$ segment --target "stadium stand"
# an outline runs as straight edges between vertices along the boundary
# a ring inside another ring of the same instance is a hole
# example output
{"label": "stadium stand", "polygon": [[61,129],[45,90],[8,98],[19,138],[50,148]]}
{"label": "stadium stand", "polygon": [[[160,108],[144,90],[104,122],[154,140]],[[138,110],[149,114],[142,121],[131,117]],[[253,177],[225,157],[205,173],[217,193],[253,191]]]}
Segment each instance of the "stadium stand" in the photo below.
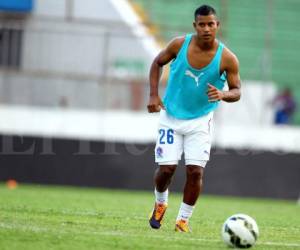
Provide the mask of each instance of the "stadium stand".
{"label": "stadium stand", "polygon": [[[248,1],[240,1],[236,0],[226,1],[209,0],[204,3],[213,5],[216,9],[220,18],[221,22],[220,38],[238,55],[240,62],[242,79],[266,81],[274,81],[280,90],[285,87],[291,87],[298,103],[300,103],[300,88],[298,82],[300,76],[300,72],[297,68],[297,62],[300,55],[298,49],[298,45],[300,41],[300,35],[296,31],[300,25],[300,21],[297,17],[300,6],[300,2],[296,0],[292,0],[282,1],[278,0],[262,1],[258,0]],[[182,35],[193,30],[191,23],[193,19],[193,13],[200,3],[194,0],[189,1],[171,0],[173,1],[145,0],[131,0],[136,9],[143,8],[145,13],[141,16],[146,26],[149,26],[159,40],[168,41],[175,36]],[[295,123],[300,124],[300,112],[298,112],[295,118]],[[156,25],[156,29],[152,28]]]}

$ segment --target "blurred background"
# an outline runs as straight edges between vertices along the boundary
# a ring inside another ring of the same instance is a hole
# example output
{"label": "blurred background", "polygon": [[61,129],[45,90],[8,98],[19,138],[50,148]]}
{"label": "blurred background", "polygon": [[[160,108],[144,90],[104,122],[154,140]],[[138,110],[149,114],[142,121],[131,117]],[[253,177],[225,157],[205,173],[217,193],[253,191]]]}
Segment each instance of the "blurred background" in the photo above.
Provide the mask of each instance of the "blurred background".
{"label": "blurred background", "polygon": [[[209,4],[216,8],[221,24],[218,37],[239,57],[242,82],[242,100],[234,104],[223,103],[215,115],[215,132],[211,161],[206,171],[205,193],[229,195],[298,199],[300,192],[300,87],[298,83],[300,72],[297,68],[300,54],[298,48],[300,37],[298,30],[300,21],[297,15],[300,9],[300,2],[296,0],[255,0],[249,1],[227,0],[209,0],[204,2],[191,0],[102,0],[0,0],[0,150],[0,181],[14,180],[31,183],[90,186],[153,190],[152,178],[155,167],[153,154],[158,118],[157,114],[147,114],[146,109],[149,93],[148,72],[153,59],[157,54],[172,38],[193,32],[192,26],[194,10],[202,4]],[[184,180],[184,168],[180,168],[171,187],[174,191],[181,191]],[[168,73],[166,66],[162,79],[160,92],[163,96]]]}

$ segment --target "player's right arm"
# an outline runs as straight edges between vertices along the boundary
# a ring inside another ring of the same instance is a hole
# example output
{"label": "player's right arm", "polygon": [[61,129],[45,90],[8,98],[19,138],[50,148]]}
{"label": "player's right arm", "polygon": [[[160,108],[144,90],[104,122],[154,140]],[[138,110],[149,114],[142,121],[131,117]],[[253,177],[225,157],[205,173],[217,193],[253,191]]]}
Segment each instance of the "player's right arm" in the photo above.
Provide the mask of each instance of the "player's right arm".
{"label": "player's right arm", "polygon": [[150,95],[149,102],[147,106],[148,110],[149,113],[158,112],[159,112],[162,107],[164,110],[164,106],[159,95],[158,90],[159,83],[163,67],[165,65],[175,58],[176,58],[177,55],[184,41],[184,37],[178,37],[180,38],[176,38],[169,43],[166,48],[161,51],[156,57],[152,63],[150,70],[150,76],[149,74],[150,82]]}

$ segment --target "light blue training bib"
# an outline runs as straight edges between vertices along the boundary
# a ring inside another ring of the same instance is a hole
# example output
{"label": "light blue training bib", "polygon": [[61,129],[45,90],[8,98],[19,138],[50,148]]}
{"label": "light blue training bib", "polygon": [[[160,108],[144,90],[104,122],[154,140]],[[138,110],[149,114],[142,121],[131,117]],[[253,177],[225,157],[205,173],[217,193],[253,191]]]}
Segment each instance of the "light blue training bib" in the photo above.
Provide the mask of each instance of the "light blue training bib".
{"label": "light blue training bib", "polygon": [[185,40],[175,60],[171,64],[169,77],[167,87],[163,101],[168,114],[178,119],[192,119],[203,116],[216,109],[219,103],[220,102],[208,102],[208,97],[207,92],[209,83],[221,90],[224,86],[226,79],[225,72],[220,77],[220,66],[222,53],[224,46],[220,41],[215,55],[211,62],[206,66],[200,69],[195,69],[189,64],[187,56],[188,48],[192,38],[193,34],[186,35]]}

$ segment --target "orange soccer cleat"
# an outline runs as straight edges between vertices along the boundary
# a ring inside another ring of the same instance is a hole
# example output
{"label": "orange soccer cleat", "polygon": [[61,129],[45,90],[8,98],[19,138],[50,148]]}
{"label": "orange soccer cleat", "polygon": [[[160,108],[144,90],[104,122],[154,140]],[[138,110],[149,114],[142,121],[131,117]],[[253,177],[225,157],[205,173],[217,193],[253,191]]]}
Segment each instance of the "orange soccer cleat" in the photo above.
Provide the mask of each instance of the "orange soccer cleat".
{"label": "orange soccer cleat", "polygon": [[175,230],[177,232],[191,232],[191,231],[188,225],[188,221],[186,220],[181,220],[183,219],[176,221]]}
{"label": "orange soccer cleat", "polygon": [[152,214],[150,216],[149,222],[150,226],[154,229],[159,229],[161,227],[161,223],[166,210],[168,206],[167,204],[163,204],[155,203],[155,205]]}

